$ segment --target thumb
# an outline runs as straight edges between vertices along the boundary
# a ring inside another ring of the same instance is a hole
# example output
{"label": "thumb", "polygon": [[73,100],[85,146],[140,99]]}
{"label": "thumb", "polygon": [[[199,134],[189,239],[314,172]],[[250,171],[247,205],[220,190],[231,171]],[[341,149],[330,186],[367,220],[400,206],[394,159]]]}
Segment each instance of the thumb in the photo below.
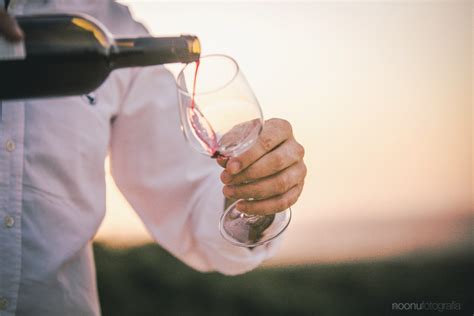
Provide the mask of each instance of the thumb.
{"label": "thumb", "polygon": [[17,23],[15,19],[6,12],[4,10],[0,10],[0,36],[6,37],[5,38],[9,41],[14,42],[19,41],[23,39],[24,35],[21,29]]}

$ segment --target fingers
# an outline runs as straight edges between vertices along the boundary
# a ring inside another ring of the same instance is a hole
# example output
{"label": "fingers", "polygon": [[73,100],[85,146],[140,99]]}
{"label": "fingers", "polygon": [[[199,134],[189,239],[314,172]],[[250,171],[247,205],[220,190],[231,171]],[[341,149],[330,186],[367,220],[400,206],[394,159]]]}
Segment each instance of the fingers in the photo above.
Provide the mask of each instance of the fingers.
{"label": "fingers", "polygon": [[241,172],[234,176],[230,175],[225,169],[221,175],[221,179],[224,184],[241,184],[241,183],[254,181],[258,179],[270,176],[275,174],[302,160],[304,156],[304,148],[292,138],[279,146],[269,153],[263,156],[257,161]]}
{"label": "fingers", "polygon": [[276,174],[259,180],[254,182],[238,185],[227,185],[223,187],[223,192],[226,197],[230,199],[252,199],[259,200],[268,199],[276,196],[283,195],[297,185],[302,183],[307,171],[304,162],[299,162]]}
{"label": "fingers", "polygon": [[14,18],[10,16],[6,11],[0,10],[0,36],[1,36],[5,37],[8,41],[12,41],[13,42],[21,40],[24,36],[24,35],[22,31],[17,23]]}
{"label": "fingers", "polygon": [[219,155],[216,159],[217,162],[221,167],[225,168],[228,160],[228,157],[220,156]]}
{"label": "fingers", "polygon": [[303,184],[298,184],[285,193],[281,195],[268,199],[257,201],[241,201],[237,203],[236,208],[240,211],[250,214],[265,215],[269,215],[286,210],[297,201],[301,193]]}
{"label": "fingers", "polygon": [[235,158],[230,158],[226,166],[226,170],[229,174],[234,175],[245,169],[264,155],[282,143],[290,137],[291,137],[292,133],[291,125],[287,121],[279,119],[270,119],[265,124],[262,131],[257,140],[256,144],[254,145],[247,151]]}

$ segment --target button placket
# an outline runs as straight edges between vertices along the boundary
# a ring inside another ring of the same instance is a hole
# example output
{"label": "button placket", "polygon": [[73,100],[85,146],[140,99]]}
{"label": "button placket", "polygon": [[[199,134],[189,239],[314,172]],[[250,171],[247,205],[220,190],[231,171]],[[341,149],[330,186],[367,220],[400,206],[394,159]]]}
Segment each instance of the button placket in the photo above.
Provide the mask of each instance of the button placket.
{"label": "button placket", "polygon": [[0,278],[1,282],[0,291],[0,315],[3,315],[3,310],[11,312],[15,314],[18,297],[19,286],[21,279],[21,227],[22,193],[23,155],[23,146],[25,110],[25,103],[17,101],[3,102],[2,122],[0,120],[0,225],[0,253],[2,254],[0,260]]}

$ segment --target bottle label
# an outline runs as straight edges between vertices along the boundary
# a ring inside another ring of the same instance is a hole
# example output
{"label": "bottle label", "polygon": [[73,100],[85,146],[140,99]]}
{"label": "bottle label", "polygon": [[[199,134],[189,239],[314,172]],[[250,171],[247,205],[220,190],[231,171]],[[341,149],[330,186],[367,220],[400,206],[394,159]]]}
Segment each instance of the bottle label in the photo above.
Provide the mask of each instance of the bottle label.
{"label": "bottle label", "polygon": [[0,37],[0,61],[3,60],[12,60],[25,59],[26,57],[26,53],[24,41],[22,41],[14,43],[9,42],[2,37]]}

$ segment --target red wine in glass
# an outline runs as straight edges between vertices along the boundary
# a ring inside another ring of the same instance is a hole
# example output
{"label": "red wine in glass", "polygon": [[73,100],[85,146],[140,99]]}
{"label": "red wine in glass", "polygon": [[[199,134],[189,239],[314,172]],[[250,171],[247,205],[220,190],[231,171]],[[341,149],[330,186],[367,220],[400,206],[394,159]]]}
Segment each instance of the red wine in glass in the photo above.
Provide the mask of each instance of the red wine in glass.
{"label": "red wine in glass", "polygon": [[[229,130],[223,131],[218,135],[213,128],[210,122],[201,111],[196,101],[196,89],[200,62],[197,61],[193,79],[191,105],[187,110],[191,126],[201,146],[211,158],[226,157],[235,156],[235,149],[241,153],[243,148],[248,148],[250,144],[254,141],[260,131],[262,126],[262,122],[260,118],[255,118],[240,122],[236,122]],[[226,107],[237,111],[238,108],[247,107],[251,107],[251,105],[242,101],[228,101]],[[226,115],[222,112],[222,116]]]}

